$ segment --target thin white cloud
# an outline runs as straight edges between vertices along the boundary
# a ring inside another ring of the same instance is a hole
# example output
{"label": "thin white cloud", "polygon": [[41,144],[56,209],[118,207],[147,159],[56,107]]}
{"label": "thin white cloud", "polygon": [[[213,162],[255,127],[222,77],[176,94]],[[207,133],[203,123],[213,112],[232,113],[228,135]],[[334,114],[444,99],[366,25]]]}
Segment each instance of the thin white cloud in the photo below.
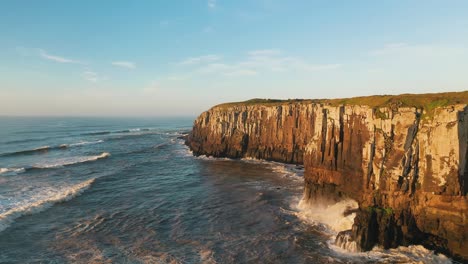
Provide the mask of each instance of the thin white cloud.
{"label": "thin white cloud", "polygon": [[189,74],[185,73],[185,78],[189,76],[193,77],[197,75],[201,75],[242,76],[252,76],[257,75],[262,72],[285,72],[289,71],[298,72],[311,72],[333,70],[342,67],[342,64],[338,63],[314,64],[306,61],[301,58],[281,55],[281,51],[277,49],[264,49],[247,52],[247,56],[237,62],[229,63],[222,61],[220,56],[216,55],[208,55],[189,58],[179,63],[179,65],[196,65],[197,67]]}
{"label": "thin white cloud", "polygon": [[247,53],[251,56],[269,56],[278,55],[282,52],[278,49],[264,49],[262,50],[254,50]]}
{"label": "thin white cloud", "polygon": [[112,62],[111,64],[118,67],[130,69],[134,69],[136,68],[136,64],[134,62],[124,61],[114,61],[116,62]]}
{"label": "thin white cloud", "polygon": [[232,66],[226,64],[220,63],[209,63],[211,64],[204,65],[199,68],[195,70],[195,73],[202,74],[206,74],[217,73],[228,70],[232,69]]}
{"label": "thin white cloud", "polygon": [[205,55],[197,57],[191,57],[184,60],[178,63],[178,64],[183,65],[188,65],[199,64],[216,61],[220,60],[221,58],[220,56],[212,54],[208,55]]}
{"label": "thin white cloud", "polygon": [[98,76],[96,72],[89,71],[85,71],[82,73],[82,77],[86,80],[92,82],[97,82],[98,80]]}
{"label": "thin white cloud", "polygon": [[409,44],[401,42],[402,43],[390,43],[385,45],[381,48],[372,50],[368,52],[369,55],[374,56],[399,56],[408,58],[409,57],[436,57],[453,56],[463,54],[467,52],[466,48],[458,46],[446,46],[426,44]]}
{"label": "thin white cloud", "polygon": [[91,70],[84,70],[86,71],[82,72],[82,78],[85,80],[96,83],[97,82],[101,81],[108,80],[108,77],[104,76],[102,76],[96,72],[95,72]]}
{"label": "thin white cloud", "polygon": [[224,73],[224,75],[229,76],[253,76],[259,74],[256,71],[247,69],[238,69],[240,70],[236,70],[229,72]]}
{"label": "thin white cloud", "polygon": [[59,56],[55,55],[48,54],[47,52],[41,49],[39,49],[39,54],[41,58],[52,61],[60,63],[80,64],[84,64],[82,62]]}
{"label": "thin white cloud", "polygon": [[216,8],[217,0],[208,0],[207,4],[209,8],[213,9]]}

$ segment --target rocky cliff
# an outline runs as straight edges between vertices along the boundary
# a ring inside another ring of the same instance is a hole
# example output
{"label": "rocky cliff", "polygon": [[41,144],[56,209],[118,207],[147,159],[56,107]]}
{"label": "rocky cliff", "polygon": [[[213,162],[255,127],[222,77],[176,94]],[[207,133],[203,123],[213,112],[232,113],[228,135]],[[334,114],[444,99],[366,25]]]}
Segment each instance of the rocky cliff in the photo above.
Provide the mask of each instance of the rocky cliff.
{"label": "rocky cliff", "polygon": [[452,256],[457,259],[468,260],[468,161],[468,91],[457,93],[366,97],[347,99],[323,100],[293,100],[287,101],[259,100],[219,105],[203,113],[197,118],[187,143],[196,155],[238,158],[247,157],[300,164],[304,164],[305,170],[304,200],[310,203],[334,202],[347,198],[355,199],[359,205],[352,230],[345,231],[360,250],[369,250],[377,244],[387,248],[401,245],[420,244]]}

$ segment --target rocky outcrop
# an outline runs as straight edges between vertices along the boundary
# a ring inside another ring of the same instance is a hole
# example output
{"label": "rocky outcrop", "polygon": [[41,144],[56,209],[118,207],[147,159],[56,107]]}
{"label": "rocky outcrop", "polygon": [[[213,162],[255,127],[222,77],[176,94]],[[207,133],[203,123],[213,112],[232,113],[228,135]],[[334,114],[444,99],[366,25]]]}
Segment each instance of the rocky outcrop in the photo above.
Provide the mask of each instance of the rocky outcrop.
{"label": "rocky outcrop", "polygon": [[[362,250],[369,250],[377,244],[388,248],[400,245],[419,244],[463,260],[468,260],[468,108],[465,101],[440,105],[430,102],[428,107],[397,103],[377,106],[355,103],[350,104],[325,101],[287,101],[283,102],[246,103],[221,105],[201,114],[196,120],[187,143],[196,155],[239,158],[248,157],[305,165],[304,199],[311,203],[352,198],[359,203],[353,228],[345,234]],[[461,92],[459,97],[466,98],[467,92]]]}

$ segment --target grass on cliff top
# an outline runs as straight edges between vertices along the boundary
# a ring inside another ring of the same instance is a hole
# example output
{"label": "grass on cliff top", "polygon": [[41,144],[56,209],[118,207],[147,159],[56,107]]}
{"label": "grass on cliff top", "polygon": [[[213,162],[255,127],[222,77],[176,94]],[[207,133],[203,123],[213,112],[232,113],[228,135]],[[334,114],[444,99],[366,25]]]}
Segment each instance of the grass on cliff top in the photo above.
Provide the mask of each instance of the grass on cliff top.
{"label": "grass on cliff top", "polygon": [[342,105],[366,105],[373,108],[386,107],[391,107],[395,106],[400,107],[415,107],[420,109],[424,109],[429,112],[436,108],[456,104],[468,104],[468,90],[461,92],[433,93],[421,94],[382,95],[367,96],[338,99],[290,99],[286,100],[270,99],[253,99],[242,102],[236,102],[221,104],[214,107],[217,108],[227,108],[237,106],[247,106],[258,105],[275,106],[299,103],[321,103],[335,106]]}

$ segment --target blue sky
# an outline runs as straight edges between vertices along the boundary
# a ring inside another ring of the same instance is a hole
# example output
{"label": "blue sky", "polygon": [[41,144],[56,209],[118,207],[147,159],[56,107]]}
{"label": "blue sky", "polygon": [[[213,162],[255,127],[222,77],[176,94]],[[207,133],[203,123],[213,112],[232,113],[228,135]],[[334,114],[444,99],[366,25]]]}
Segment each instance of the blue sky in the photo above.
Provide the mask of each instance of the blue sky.
{"label": "blue sky", "polygon": [[468,90],[468,1],[397,1],[282,1],[276,0],[94,1],[39,1],[5,0],[0,3],[0,115],[158,116],[175,115],[196,115],[218,103],[256,98],[333,98],[377,94],[417,93]]}

